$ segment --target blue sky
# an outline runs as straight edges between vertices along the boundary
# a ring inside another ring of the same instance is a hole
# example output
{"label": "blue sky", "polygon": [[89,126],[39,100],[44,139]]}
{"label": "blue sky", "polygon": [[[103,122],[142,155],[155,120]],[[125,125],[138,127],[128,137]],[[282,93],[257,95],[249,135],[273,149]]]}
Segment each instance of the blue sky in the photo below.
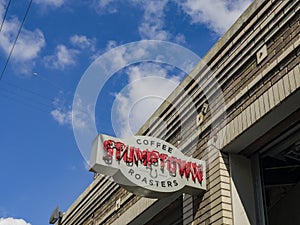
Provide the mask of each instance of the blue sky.
{"label": "blue sky", "polygon": [[[92,62],[103,54],[121,45],[142,40],[159,40],[173,42],[190,50],[202,58],[252,1],[248,0],[164,0],[160,1],[128,0],[33,0],[30,10],[7,67],[0,82],[0,204],[0,225],[23,225],[28,224],[35,225],[48,224],[49,215],[57,205],[63,212],[70,206],[93,179],[93,174],[88,172],[86,164],[77,145],[73,132],[71,118],[72,114],[78,118],[77,123],[73,125],[82,130],[86,130],[85,117],[91,111],[86,107],[75,112],[72,108],[73,97],[79,81]],[[158,63],[136,63],[115,73],[104,86],[99,96],[94,116],[98,132],[114,135],[128,135],[128,128],[124,124],[129,121],[130,129],[134,133],[161,102],[184,77],[184,73],[171,66]],[[11,1],[0,35],[0,71],[2,71],[27,7],[28,0]],[[0,20],[2,22],[9,0],[0,0]],[[143,100],[148,90],[154,90],[160,98]],[[155,76],[174,83],[165,86],[156,79],[144,79]],[[114,103],[117,107],[115,113],[117,119],[112,122],[111,109]],[[114,60],[123,60],[122,56]],[[140,83],[135,80],[148,81]],[[112,126],[114,121],[117,128]],[[87,114],[81,114],[84,110]]]}

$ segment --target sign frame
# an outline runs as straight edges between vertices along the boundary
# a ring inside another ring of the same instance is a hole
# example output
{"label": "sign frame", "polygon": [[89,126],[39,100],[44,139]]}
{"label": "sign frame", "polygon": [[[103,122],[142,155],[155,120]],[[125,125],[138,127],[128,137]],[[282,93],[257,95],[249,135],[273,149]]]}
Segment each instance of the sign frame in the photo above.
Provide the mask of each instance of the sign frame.
{"label": "sign frame", "polygon": [[171,144],[163,140],[154,137],[146,136],[133,136],[125,139],[121,139],[102,134],[99,134],[95,139],[92,145],[92,149],[90,161],[90,171],[106,175],[113,177],[114,181],[132,193],[145,197],[156,198],[166,197],[177,192],[185,193],[193,195],[203,193],[206,189],[206,166],[205,161],[190,157],[184,155],[181,151]]}

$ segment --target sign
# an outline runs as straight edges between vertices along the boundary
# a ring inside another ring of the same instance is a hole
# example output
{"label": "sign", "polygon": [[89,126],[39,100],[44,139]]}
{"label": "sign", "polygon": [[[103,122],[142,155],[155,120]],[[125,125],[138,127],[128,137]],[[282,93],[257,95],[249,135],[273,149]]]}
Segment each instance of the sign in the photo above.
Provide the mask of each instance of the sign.
{"label": "sign", "polygon": [[100,134],[93,142],[90,163],[91,171],[106,175],[112,176],[116,182],[132,193],[147,197],[153,197],[157,198],[167,196],[175,192],[182,192],[190,194],[197,194],[204,191],[206,186],[205,161],[185,156],[182,152],[172,145],[160,139],[147,136],[134,136],[123,140],[109,136]]}

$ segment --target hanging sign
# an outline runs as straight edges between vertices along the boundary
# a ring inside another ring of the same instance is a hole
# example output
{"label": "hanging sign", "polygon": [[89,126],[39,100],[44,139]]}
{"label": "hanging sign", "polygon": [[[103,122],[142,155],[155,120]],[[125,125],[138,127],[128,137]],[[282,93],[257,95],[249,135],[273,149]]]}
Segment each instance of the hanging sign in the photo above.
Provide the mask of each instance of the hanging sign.
{"label": "hanging sign", "polygon": [[116,182],[132,193],[147,197],[153,197],[157,198],[167,196],[175,192],[181,192],[191,194],[197,194],[206,190],[206,183],[205,162],[197,159],[185,156],[182,152],[172,145],[160,139],[147,136],[134,136],[123,140],[109,136],[100,134],[93,143],[91,157],[90,161],[91,171],[106,175],[112,176]]}

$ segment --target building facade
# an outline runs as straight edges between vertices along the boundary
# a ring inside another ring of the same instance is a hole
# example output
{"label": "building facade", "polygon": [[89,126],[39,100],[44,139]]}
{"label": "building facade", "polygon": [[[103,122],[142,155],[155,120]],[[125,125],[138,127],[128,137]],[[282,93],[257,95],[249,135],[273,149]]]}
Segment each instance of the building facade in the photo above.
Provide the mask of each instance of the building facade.
{"label": "building facade", "polygon": [[157,199],[146,198],[132,194],[121,187],[108,177],[99,175],[64,214],[60,222],[63,225],[72,225],[76,224],[93,225],[107,224],[120,225],[128,224],[145,225],[162,224],[166,225],[185,224],[201,225],[212,224],[231,224],[242,225],[251,224],[288,225],[300,224],[300,212],[297,202],[300,198],[300,187],[299,183],[300,173],[300,2],[296,0],[256,0],[250,6],[183,81],[138,132],[139,135],[151,136],[163,139],[180,149],[186,154],[206,161],[207,189],[204,194],[192,195],[176,193],[165,198]]}

